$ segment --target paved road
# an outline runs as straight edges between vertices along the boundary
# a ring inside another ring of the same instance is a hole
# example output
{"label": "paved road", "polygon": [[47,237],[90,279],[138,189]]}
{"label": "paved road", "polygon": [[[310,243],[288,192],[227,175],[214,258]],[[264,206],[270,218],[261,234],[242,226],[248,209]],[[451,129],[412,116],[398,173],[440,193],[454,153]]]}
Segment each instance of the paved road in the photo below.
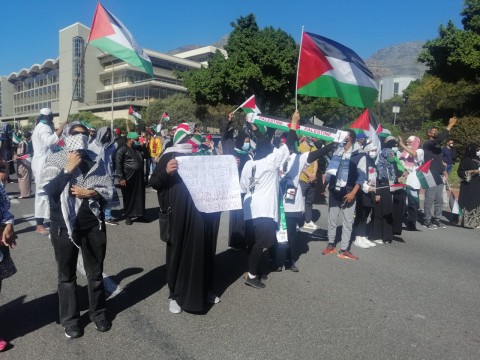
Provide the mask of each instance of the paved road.
{"label": "paved road", "polygon": [[[4,282],[0,302],[0,335],[12,340],[13,348],[0,355],[0,359],[325,359],[480,359],[480,287],[479,282],[480,232],[453,227],[442,230],[425,230],[414,233],[405,231],[400,241],[366,250],[352,249],[361,258],[357,262],[322,256],[321,251],[325,246],[326,206],[319,206],[322,216],[317,222],[321,227],[313,235],[303,234],[299,240],[300,251],[299,273],[285,272],[270,274],[266,289],[258,290],[245,286],[241,280],[246,264],[245,254],[228,250],[226,236],[229,219],[222,217],[217,254],[217,273],[216,290],[222,301],[202,314],[171,314],[168,310],[167,290],[165,284],[165,246],[158,238],[158,222],[108,227],[108,247],[105,269],[108,285],[119,284],[115,294],[107,301],[114,325],[109,333],[98,333],[84,313],[85,336],[75,340],[66,339],[58,322],[55,260],[48,237],[34,234],[29,220],[33,210],[33,199],[14,201],[12,208],[17,220],[18,246],[13,255],[19,271],[14,277]],[[156,194],[147,188],[147,214],[152,219],[156,218]],[[79,290],[83,300],[82,309],[87,310],[85,280],[79,271]],[[9,184],[6,189],[15,197],[16,184]]]}

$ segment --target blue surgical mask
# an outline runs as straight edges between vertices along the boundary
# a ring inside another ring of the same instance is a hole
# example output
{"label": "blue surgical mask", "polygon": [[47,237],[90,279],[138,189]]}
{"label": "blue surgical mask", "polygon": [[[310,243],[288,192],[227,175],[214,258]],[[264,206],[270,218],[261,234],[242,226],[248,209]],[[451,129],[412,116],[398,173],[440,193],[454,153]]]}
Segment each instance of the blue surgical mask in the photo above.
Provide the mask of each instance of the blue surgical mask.
{"label": "blue surgical mask", "polygon": [[242,147],[242,150],[247,151],[251,150],[250,149],[250,143],[245,142]]}
{"label": "blue surgical mask", "polygon": [[139,141],[135,141],[133,144],[133,146],[138,147],[140,146],[140,142]]}

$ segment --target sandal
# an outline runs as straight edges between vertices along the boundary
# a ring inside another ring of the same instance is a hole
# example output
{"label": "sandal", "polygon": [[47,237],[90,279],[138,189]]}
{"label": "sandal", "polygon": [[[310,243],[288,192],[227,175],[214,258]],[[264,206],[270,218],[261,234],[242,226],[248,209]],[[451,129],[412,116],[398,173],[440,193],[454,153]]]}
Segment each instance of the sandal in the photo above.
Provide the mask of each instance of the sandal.
{"label": "sandal", "polygon": [[8,342],[0,338],[0,352],[4,350],[8,345]]}

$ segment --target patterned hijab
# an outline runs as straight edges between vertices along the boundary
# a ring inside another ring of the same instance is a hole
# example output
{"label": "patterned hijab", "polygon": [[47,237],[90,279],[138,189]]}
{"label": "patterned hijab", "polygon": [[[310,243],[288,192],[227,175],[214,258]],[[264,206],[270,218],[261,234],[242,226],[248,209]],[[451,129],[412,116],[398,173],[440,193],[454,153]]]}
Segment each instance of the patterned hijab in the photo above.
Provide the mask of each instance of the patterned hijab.
{"label": "patterned hijab", "polygon": [[4,222],[13,218],[9,211],[10,207],[10,200],[7,193],[3,187],[4,186],[0,185],[0,222]]}
{"label": "patterned hijab", "polygon": [[193,134],[193,125],[186,123],[182,123],[177,126],[173,138],[173,145],[165,150],[162,155],[174,152],[179,153],[190,155],[201,155],[212,154],[209,148],[203,144],[204,140],[200,134]]}
{"label": "patterned hijab", "polygon": [[377,167],[378,179],[381,180],[387,180],[390,182],[395,182],[396,178],[394,164],[389,162],[388,159],[395,156],[394,151],[389,148],[383,148],[378,157]]}

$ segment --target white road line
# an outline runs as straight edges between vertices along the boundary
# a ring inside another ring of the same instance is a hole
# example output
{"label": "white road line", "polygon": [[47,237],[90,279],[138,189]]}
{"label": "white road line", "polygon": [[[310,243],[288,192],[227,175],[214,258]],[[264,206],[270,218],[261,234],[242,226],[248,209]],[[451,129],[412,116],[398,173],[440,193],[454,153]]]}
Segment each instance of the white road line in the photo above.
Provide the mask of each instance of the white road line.
{"label": "white road line", "polygon": [[[29,222],[31,224],[29,225],[35,226],[37,225],[36,222],[34,215],[35,214],[23,214],[21,219],[22,219]],[[18,217],[17,220],[19,220]]]}
{"label": "white road line", "polygon": [[19,204],[20,202],[17,198],[12,196],[13,195],[9,195],[9,197],[11,204]]}
{"label": "white road line", "polygon": [[[105,294],[107,299],[111,299],[113,298],[123,291],[123,290],[118,284],[117,285],[113,279],[104,273],[103,274],[103,279],[105,291]],[[79,253],[77,264],[77,269],[79,273],[86,277],[86,272],[84,268],[82,255]]]}

